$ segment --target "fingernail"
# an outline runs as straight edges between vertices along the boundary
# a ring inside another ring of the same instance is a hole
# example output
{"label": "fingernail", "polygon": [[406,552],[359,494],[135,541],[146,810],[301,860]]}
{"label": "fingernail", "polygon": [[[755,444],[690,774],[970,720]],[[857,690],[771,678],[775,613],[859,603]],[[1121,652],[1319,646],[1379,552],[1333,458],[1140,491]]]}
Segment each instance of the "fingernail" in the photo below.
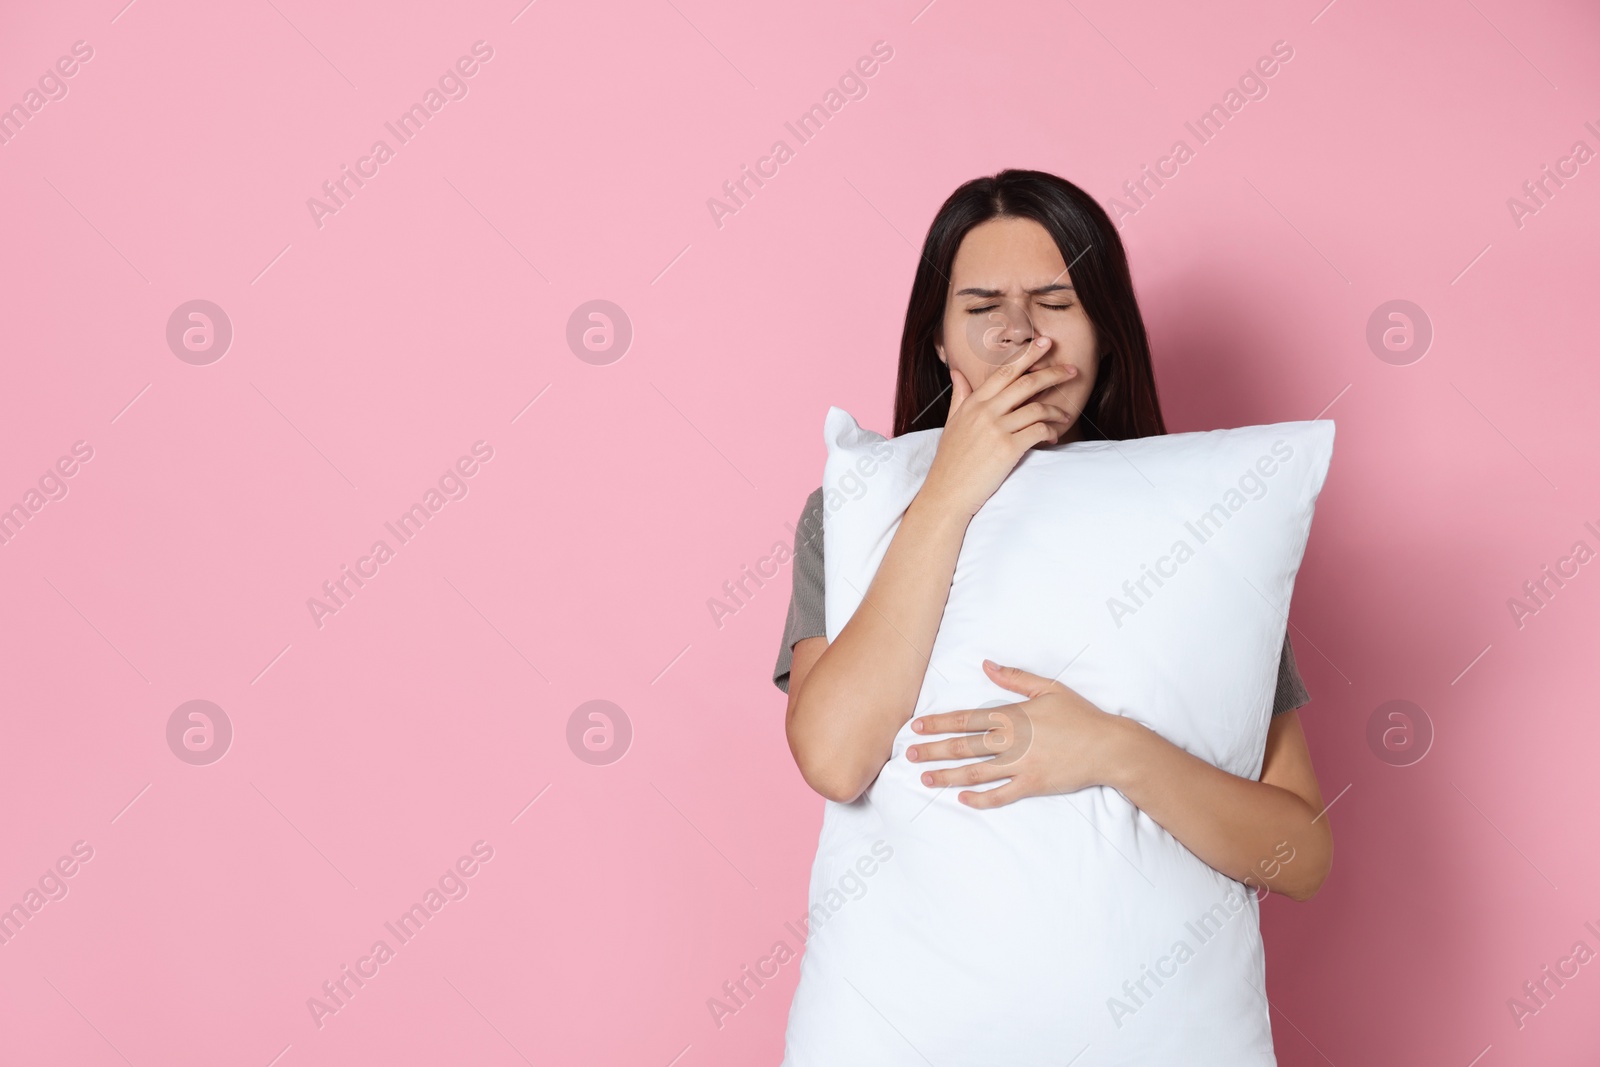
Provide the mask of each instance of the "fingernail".
{"label": "fingernail", "polygon": [[925,728],[924,720],[914,720],[913,725],[914,732],[924,732]]}
{"label": "fingernail", "polygon": [[911,747],[906,750],[906,758],[911,761],[916,761],[919,757],[916,747]]}
{"label": "fingernail", "polygon": [[933,785],[932,776],[931,772],[926,774],[922,775],[921,781],[925,786],[929,786]]}
{"label": "fingernail", "polygon": [[988,659],[984,659],[983,662],[984,666],[993,669],[999,669],[1000,665]]}

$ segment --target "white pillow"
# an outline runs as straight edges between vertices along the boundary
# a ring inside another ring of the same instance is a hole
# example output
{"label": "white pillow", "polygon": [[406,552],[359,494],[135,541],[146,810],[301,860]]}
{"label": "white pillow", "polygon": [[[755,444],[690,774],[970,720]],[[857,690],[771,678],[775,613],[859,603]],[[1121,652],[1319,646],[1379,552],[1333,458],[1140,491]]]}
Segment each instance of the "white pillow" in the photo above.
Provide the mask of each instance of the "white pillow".
{"label": "white pillow", "polygon": [[[923,770],[968,762],[910,763],[903,752],[919,739],[906,724],[875,784],[851,805],[828,802],[810,884],[811,924],[786,1036],[787,1067],[928,1067],[1127,1064],[1246,1067],[1274,1063],[1257,898],[1249,888],[1209,867],[1114,789],[1101,786],[980,811],[957,802],[959,789],[922,786]],[[1032,448],[970,523],[917,705],[917,714],[1009,704],[1022,698],[985,678],[982,658],[1059,679],[1105,711],[1134,718],[1186,750],[1236,775],[1259,778],[1292,589],[1332,451],[1334,423],[1325,420]],[[885,440],[835,406],[825,421],[824,538],[827,637],[832,641],[854,613],[933,458],[942,428]],[[865,855],[875,867],[871,879],[851,878]]]}

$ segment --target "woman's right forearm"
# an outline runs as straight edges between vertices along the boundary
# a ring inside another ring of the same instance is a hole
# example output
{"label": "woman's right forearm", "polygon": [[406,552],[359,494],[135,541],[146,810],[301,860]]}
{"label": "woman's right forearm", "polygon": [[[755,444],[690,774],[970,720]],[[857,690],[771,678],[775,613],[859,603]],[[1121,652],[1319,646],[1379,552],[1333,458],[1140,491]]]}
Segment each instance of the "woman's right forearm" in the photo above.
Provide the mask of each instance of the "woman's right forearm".
{"label": "woman's right forearm", "polygon": [[970,516],[921,492],[907,510],[858,609],[812,667],[788,710],[787,731],[790,747],[804,778],[817,792],[838,802],[852,801],[871,784],[891,754],[894,736],[915,710]]}

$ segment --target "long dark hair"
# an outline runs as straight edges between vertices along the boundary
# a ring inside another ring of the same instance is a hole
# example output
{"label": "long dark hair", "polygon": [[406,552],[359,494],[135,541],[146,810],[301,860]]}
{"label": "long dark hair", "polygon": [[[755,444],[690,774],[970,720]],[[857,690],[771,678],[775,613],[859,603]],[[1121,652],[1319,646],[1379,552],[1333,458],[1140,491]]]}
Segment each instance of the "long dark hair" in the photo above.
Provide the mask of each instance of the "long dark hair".
{"label": "long dark hair", "polygon": [[982,222],[1007,216],[1036,220],[1052,237],[1070,271],[1070,280],[1094,330],[1100,354],[1096,382],[1082,415],[1085,439],[1122,440],[1166,433],[1159,405],[1146,332],[1133,289],[1125,252],[1114,225],[1099,204],[1079,187],[1055,175],[1035,170],[1009,169],[964,183],[944,202],[928,231],[910,295],[901,344],[894,415],[894,436],[945,425],[950,403],[950,374],[934,350],[943,322],[953,260],[966,233]]}

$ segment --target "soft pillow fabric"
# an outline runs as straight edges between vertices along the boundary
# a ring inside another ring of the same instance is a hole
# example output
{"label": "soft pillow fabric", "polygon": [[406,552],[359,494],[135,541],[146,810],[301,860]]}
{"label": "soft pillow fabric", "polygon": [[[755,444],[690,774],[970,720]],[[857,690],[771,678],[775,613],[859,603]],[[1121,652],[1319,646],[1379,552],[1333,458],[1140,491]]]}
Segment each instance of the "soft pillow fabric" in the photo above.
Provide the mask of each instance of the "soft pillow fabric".
{"label": "soft pillow fabric", "polygon": [[[788,1023],[787,1067],[928,1067],[1132,1064],[1245,1067],[1274,1064],[1257,899],[1251,889],[1209,867],[1115,790],[1104,786],[977,811],[957,802],[958,789],[922,786],[923,770],[968,762],[910,763],[903,752],[919,739],[906,724],[876,782],[851,805],[828,802],[810,884],[811,911],[801,975]],[[1235,775],[1259,778],[1291,593],[1332,451],[1334,424],[1325,420],[1031,449],[968,526],[916,713],[998,706],[1021,699],[984,677],[984,657],[1062,681],[1107,712],[1137,719],[1177,745]],[[835,406],[825,421],[824,542],[827,637],[833,641],[855,611],[931,463],[943,429],[884,439]]]}

